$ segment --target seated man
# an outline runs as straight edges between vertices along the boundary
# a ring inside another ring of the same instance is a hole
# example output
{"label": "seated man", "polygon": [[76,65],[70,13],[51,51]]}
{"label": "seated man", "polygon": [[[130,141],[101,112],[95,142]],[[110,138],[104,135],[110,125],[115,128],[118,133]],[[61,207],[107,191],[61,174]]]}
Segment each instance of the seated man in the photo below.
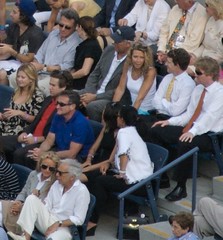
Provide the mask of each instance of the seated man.
{"label": "seated man", "polygon": [[39,155],[43,152],[47,151],[53,148],[56,150],[57,155],[61,158],[77,158],[80,162],[84,162],[87,156],[89,150],[91,146],[94,142],[94,137],[93,130],[88,120],[78,110],[80,102],[80,98],[77,92],[65,90],[58,95],[56,105],[57,113],[54,117],[51,125],[50,130],[45,140],[41,143],[40,147],[29,151],[31,158],[38,160]]}
{"label": "seated man", "polygon": [[129,42],[134,40],[135,34],[133,29],[127,26],[121,26],[112,36],[114,42],[114,46],[108,46],[104,51],[98,63],[93,71],[88,78],[84,89],[80,90],[79,93],[81,97],[81,102],[84,107],[86,107],[87,113],[90,119],[101,122],[101,118],[102,112],[108,102],[111,102],[116,88],[118,85],[121,76],[123,65],[127,55],[127,53],[132,44]]}
{"label": "seated man", "polygon": [[[176,144],[177,146],[177,155],[178,157],[197,146],[203,152],[209,152],[213,151],[212,142],[207,133],[210,131],[215,132],[219,132],[223,130],[223,86],[218,82],[219,72],[219,66],[216,60],[209,57],[203,57],[197,61],[195,65],[196,69],[196,80],[199,85],[196,86],[192,94],[190,102],[186,111],[180,115],[164,121],[160,121],[156,122],[150,132],[151,137],[150,141],[161,145],[170,147],[171,145]],[[189,158],[178,165],[177,165],[174,173],[174,177],[177,181],[177,185],[172,192],[167,195],[166,199],[170,201],[177,201],[187,196],[186,185],[187,180],[191,174],[193,156]]]}
{"label": "seated man", "polygon": [[35,13],[36,9],[34,2],[31,0],[21,0],[16,2],[10,15],[12,23],[6,30],[7,37],[0,46],[0,83],[8,85],[8,77],[12,72],[17,70],[19,66],[23,63],[28,63],[34,60],[34,56],[43,42],[45,37],[41,29],[35,25],[35,20],[32,15]]}
{"label": "seated man", "polygon": [[205,237],[212,236],[216,233],[220,236],[223,237],[222,219],[223,213],[223,206],[212,199],[208,197],[205,197],[201,198],[197,205],[197,206],[193,214],[195,219],[194,226],[194,233],[198,235],[201,239]]}
{"label": "seated man", "polygon": [[[162,25],[159,37],[157,54],[158,56],[158,62],[162,64],[166,62],[166,53],[170,50],[176,48],[182,48],[189,52],[189,53],[193,53],[200,45],[203,39],[204,35],[204,31],[207,20],[207,16],[205,8],[199,3],[195,0],[179,0],[175,6],[171,9],[167,18],[163,25]],[[160,72],[158,71],[160,75],[163,67],[158,65]],[[163,71],[161,74],[165,74]]]}
{"label": "seated man", "polygon": [[[38,51],[33,62],[32,63],[36,68],[39,73],[38,80],[38,85],[45,95],[49,97],[49,82],[50,78],[49,73],[55,70],[63,70],[70,69],[73,67],[76,48],[80,44],[80,39],[75,31],[76,31],[76,25],[79,18],[77,13],[73,10],[69,9],[66,9],[61,12],[61,17],[59,23],[59,29],[55,29],[55,30],[51,32]],[[9,80],[12,87],[16,88],[15,79],[11,78]]]}
{"label": "seated man", "polygon": [[28,196],[24,204],[17,223],[21,226],[24,232],[24,235],[20,236],[8,231],[8,234],[12,239],[19,240],[30,240],[33,231],[35,227],[49,239],[56,240],[63,240],[61,239],[71,240],[72,238],[68,227],[74,224],[78,226],[84,223],[90,200],[90,195],[85,185],[80,182],[79,178],[81,174],[81,165],[76,160],[70,159],[63,159],[60,163],[56,173],[57,181],[52,185],[46,198],[43,203],[39,198],[34,195]]}
{"label": "seated man", "polygon": [[50,95],[44,101],[41,108],[34,121],[27,127],[19,135],[9,136],[1,136],[0,139],[2,143],[4,151],[6,155],[8,161],[15,159],[18,164],[24,165],[32,169],[36,168],[36,162],[31,159],[27,156],[27,151],[39,146],[45,139],[49,131],[52,120],[54,115],[56,111],[56,97],[64,90],[70,88],[69,84],[71,83],[72,79],[71,74],[67,71],[60,71],[56,70],[51,73],[50,86]]}

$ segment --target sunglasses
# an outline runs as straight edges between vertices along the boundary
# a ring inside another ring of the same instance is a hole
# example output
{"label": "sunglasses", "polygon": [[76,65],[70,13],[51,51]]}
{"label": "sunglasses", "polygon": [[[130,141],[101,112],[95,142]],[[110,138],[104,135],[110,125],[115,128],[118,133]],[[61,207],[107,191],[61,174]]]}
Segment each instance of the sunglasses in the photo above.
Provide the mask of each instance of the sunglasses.
{"label": "sunglasses", "polygon": [[68,104],[61,102],[57,101],[56,104],[57,105],[59,105],[61,107],[67,106],[72,104],[70,103],[66,103]]}
{"label": "sunglasses", "polygon": [[201,70],[196,69],[195,68],[195,72],[197,76],[200,76],[204,74],[200,71]]}
{"label": "sunglasses", "polygon": [[64,28],[67,30],[69,30],[73,27],[68,26],[64,24],[59,23],[59,27]]}
{"label": "sunglasses", "polygon": [[56,174],[57,173],[61,176],[64,174],[70,173],[68,172],[63,172],[59,170],[56,170]]}
{"label": "sunglasses", "polygon": [[41,168],[45,170],[48,169],[49,169],[50,172],[55,172],[56,170],[56,168],[55,167],[51,167],[43,164],[42,163]]}

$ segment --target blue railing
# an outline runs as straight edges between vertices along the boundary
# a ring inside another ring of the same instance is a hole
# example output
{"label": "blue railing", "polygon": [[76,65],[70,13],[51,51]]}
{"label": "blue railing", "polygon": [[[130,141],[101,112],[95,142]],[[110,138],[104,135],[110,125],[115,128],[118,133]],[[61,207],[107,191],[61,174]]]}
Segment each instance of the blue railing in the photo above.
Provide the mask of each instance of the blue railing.
{"label": "blue railing", "polygon": [[149,177],[141,181],[133,186],[127,190],[119,194],[118,196],[119,202],[120,200],[119,207],[119,230],[118,239],[121,240],[123,239],[123,227],[124,207],[124,198],[134,192],[138,189],[158,176],[162,174],[177,165],[183,161],[184,161],[189,157],[193,155],[193,163],[192,184],[192,212],[194,211],[196,204],[196,189],[197,167],[198,153],[199,149],[200,148],[196,147],[181,156],[165,166],[161,169],[156,172]]}

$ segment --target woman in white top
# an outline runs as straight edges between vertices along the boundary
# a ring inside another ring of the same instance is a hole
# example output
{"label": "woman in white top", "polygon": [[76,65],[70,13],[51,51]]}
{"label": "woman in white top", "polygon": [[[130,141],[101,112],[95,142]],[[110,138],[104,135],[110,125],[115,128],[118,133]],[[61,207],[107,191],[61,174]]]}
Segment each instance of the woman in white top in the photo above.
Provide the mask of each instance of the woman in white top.
{"label": "woman in white top", "polygon": [[164,0],[138,0],[131,12],[127,14],[124,18],[119,20],[118,23],[121,26],[127,25],[128,26],[132,26],[136,24],[136,41],[137,41],[141,40],[144,44],[151,45],[156,45],[158,40],[159,36],[160,29],[168,14],[170,10],[170,7],[168,3]]}
{"label": "woman in white top", "polygon": [[[117,124],[120,129],[118,132],[114,158],[115,166],[116,171],[111,173],[107,171],[107,176],[105,171],[102,173],[105,175],[100,176],[95,180],[94,189],[92,189],[93,194],[95,195],[97,200],[95,209],[89,224],[89,228],[95,229],[101,212],[103,208],[106,204],[107,197],[109,196],[108,192],[122,192],[134,185],[136,183],[150,176],[153,172],[154,167],[149,155],[146,144],[142,139],[136,130],[139,126],[137,110],[131,106],[123,106],[120,111],[117,118]],[[136,192],[139,193],[144,193],[145,189],[143,188]]]}
{"label": "woman in white top", "polygon": [[138,110],[139,114],[148,114],[147,111],[153,109],[152,102],[155,94],[156,88],[156,80],[155,82],[156,75],[156,71],[153,65],[153,56],[152,51],[149,47],[144,45],[140,43],[137,43],[132,46],[127,57],[127,59],[124,66],[122,75],[118,86],[115,92],[113,99],[114,102],[120,101],[124,93],[126,88],[129,90],[131,98],[132,105]]}
{"label": "woman in white top", "polygon": [[206,25],[204,37],[204,39],[201,45],[194,54],[198,57],[201,57],[208,56],[213,58],[219,62],[223,62],[223,0],[206,0],[205,3],[206,7],[206,11],[207,13],[210,17]]}

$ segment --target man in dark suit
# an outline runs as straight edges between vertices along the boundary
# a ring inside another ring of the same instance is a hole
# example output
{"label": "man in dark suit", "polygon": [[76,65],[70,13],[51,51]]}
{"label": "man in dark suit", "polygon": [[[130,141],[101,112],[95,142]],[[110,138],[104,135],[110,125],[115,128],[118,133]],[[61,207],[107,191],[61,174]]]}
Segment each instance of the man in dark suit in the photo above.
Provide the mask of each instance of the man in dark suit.
{"label": "man in dark suit", "polygon": [[114,45],[107,47],[104,51],[97,65],[93,72],[89,76],[84,89],[80,90],[79,93],[81,97],[81,102],[84,107],[86,107],[87,114],[90,119],[101,122],[101,115],[104,108],[107,103],[111,102],[116,88],[118,85],[121,75],[124,62],[128,51],[131,46],[131,41],[133,41],[135,37],[135,34],[133,29],[127,26],[121,26],[112,36],[114,41]]}
{"label": "man in dark suit", "polygon": [[12,162],[15,158],[17,163],[21,163],[23,165],[24,162],[29,163],[27,166],[33,169],[37,163],[32,160],[28,160],[27,151],[39,146],[41,142],[43,142],[49,131],[52,119],[56,111],[56,98],[61,92],[69,87],[69,83],[72,79],[72,77],[68,71],[60,71],[56,70],[52,72],[50,82],[50,95],[44,101],[41,109],[33,122],[27,127],[19,135],[9,136],[1,136],[0,140],[2,143],[3,149],[6,153],[7,161]]}
{"label": "man in dark suit", "polygon": [[122,18],[128,14],[132,9],[137,1],[138,0],[105,0],[105,2],[102,9],[101,10],[94,18],[96,26],[97,28],[101,27],[98,30],[99,34],[103,36],[109,36],[118,29],[118,20]]}

